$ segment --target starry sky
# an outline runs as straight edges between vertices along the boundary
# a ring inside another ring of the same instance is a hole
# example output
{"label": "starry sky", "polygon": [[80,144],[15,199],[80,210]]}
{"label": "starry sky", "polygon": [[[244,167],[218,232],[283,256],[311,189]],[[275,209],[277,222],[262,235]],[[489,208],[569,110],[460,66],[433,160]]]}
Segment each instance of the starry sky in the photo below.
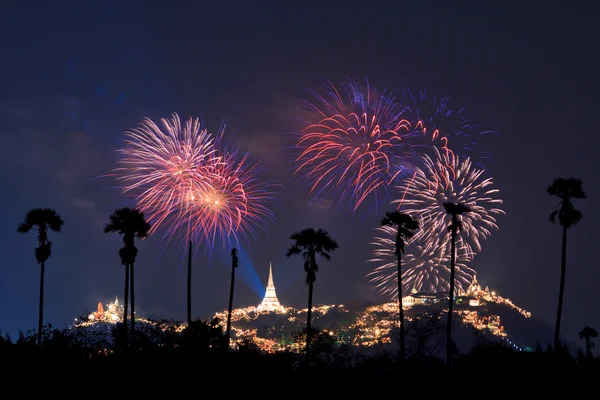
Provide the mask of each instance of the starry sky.
{"label": "starry sky", "polygon": [[[320,85],[324,80],[367,79],[377,85],[406,85],[439,96],[449,96],[452,105],[469,109],[475,122],[498,133],[489,150],[494,154],[490,169],[503,198],[505,214],[471,266],[478,271],[478,279],[553,327],[559,282],[561,229],[547,220],[557,201],[544,192],[555,176],[582,178],[589,199],[577,203],[585,218],[570,231],[563,334],[574,342],[584,323],[599,328],[600,280],[594,250],[600,218],[595,206],[600,195],[591,163],[599,144],[595,124],[599,97],[596,11],[551,1],[534,8],[513,1],[491,6],[478,2],[384,2],[370,6],[368,2],[318,2],[216,2],[210,4],[188,1],[109,1],[8,2],[0,14],[0,43],[4,53],[0,71],[0,179],[3,184],[0,211],[0,329],[12,333],[37,326],[39,271],[32,252],[36,244],[35,233],[19,236],[15,229],[29,208],[54,207],[66,221],[61,234],[50,234],[54,249],[46,271],[45,321],[61,328],[86,311],[123,295],[124,272],[118,257],[120,238],[101,232],[111,212],[125,204],[112,179],[101,177],[115,167],[124,132],[146,117],[157,119],[177,112],[182,118],[202,116],[208,127],[217,128],[224,118],[236,144],[266,165],[264,178],[278,181],[284,186],[282,201],[272,210],[277,220],[242,247],[235,306],[257,305],[264,291],[270,261],[273,265],[279,299],[286,305],[304,307],[307,294],[301,259],[285,258],[290,233],[310,226],[325,229],[341,244],[330,262],[322,262],[315,288],[316,304],[383,302],[364,276],[372,270],[370,240],[382,214],[368,211],[353,214],[331,202],[315,203],[291,173],[285,133],[293,130],[307,89]],[[136,272],[136,312],[141,315],[184,320],[186,275],[181,248],[152,237],[140,244]],[[227,308],[230,267],[228,249],[215,252],[213,258],[194,259],[193,314],[205,319]]]}

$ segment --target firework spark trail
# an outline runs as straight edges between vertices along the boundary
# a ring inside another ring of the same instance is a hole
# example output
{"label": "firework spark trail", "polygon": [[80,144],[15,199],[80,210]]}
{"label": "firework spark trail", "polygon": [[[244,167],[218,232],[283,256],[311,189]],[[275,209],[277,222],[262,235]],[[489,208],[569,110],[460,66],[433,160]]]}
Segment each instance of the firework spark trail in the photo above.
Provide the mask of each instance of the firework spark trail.
{"label": "firework spark trail", "polygon": [[440,247],[442,257],[450,253],[450,243],[451,237],[448,233],[448,227],[451,223],[451,216],[444,210],[443,202],[463,203],[468,206],[472,211],[461,215],[462,228],[456,236],[463,244],[457,248],[457,258],[471,260],[475,254],[481,251],[481,241],[489,237],[492,230],[497,230],[496,216],[505,214],[499,207],[503,201],[497,197],[499,190],[493,187],[493,178],[484,178],[484,170],[474,168],[469,158],[463,160],[435,150],[436,157],[423,156],[423,166],[415,170],[414,179],[403,181],[398,187],[401,200],[392,201],[401,210],[419,221],[421,227],[414,236],[414,241],[421,242],[425,253],[429,253]]}
{"label": "firework spark trail", "polygon": [[310,191],[334,196],[341,200],[349,199],[355,211],[369,196],[388,198],[388,186],[399,183],[403,170],[401,144],[404,135],[410,132],[410,124],[402,116],[402,107],[389,92],[378,93],[368,85],[364,89],[350,80],[339,91],[331,82],[324,95],[311,90],[317,101],[309,104],[310,111],[316,115],[318,122],[309,124],[301,132],[296,146],[302,151],[296,160],[297,166],[295,173],[304,173],[302,178],[311,184]]}
{"label": "firework spark trail", "polygon": [[[407,254],[402,255],[403,287],[404,296],[414,291],[419,292],[448,292],[449,288],[450,264],[450,255],[440,251],[440,247],[435,245],[423,246],[419,240],[412,239],[407,245]],[[371,283],[375,284],[378,291],[391,299],[397,299],[397,257],[395,253],[395,239],[396,233],[395,228],[388,226],[376,227],[376,234],[374,239],[370,244],[374,246],[373,258],[367,260],[378,265],[374,270],[367,275]],[[463,257],[456,257],[455,283],[457,292],[465,290],[472,281],[475,271],[467,266],[470,260]],[[463,247],[462,242],[458,242],[457,248]]]}
{"label": "firework spark trail", "polygon": [[[123,182],[122,193],[135,196],[138,208],[143,212],[152,226],[151,233],[164,228],[166,237],[170,240],[174,234],[184,234],[187,239],[191,239],[197,232],[190,228],[189,220],[190,212],[196,193],[201,193],[210,188],[211,168],[219,161],[215,154],[214,139],[208,131],[203,128],[200,120],[190,118],[183,125],[177,114],[173,114],[169,119],[162,118],[159,125],[146,117],[138,127],[126,132],[125,146],[120,151],[120,167],[115,170],[119,181]],[[181,230],[183,223],[187,224],[186,229]]]}
{"label": "firework spark trail", "polygon": [[262,181],[256,178],[263,169],[259,163],[250,163],[249,154],[241,154],[238,149],[223,148],[215,160],[210,176],[210,186],[197,199],[195,208],[190,217],[193,222],[192,230],[201,232],[210,252],[219,241],[223,245],[239,244],[239,238],[247,239],[254,234],[255,228],[259,228],[266,232],[267,223],[275,219],[269,207],[278,200],[277,194],[274,190],[277,184],[270,181]]}

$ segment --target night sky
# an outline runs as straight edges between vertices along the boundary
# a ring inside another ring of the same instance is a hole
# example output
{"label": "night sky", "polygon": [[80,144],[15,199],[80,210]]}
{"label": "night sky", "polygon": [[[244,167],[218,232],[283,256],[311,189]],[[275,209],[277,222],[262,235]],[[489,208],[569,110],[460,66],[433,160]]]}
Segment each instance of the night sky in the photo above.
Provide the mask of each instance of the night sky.
{"label": "night sky", "polygon": [[[471,266],[478,271],[478,279],[553,327],[559,286],[561,229],[547,220],[557,201],[544,192],[555,176],[582,178],[589,199],[576,202],[585,218],[569,232],[568,264],[562,334],[573,342],[584,323],[600,328],[600,273],[595,253],[600,216],[595,206],[600,195],[592,163],[600,143],[597,130],[599,79],[597,11],[545,2],[547,8],[530,8],[520,2],[495,8],[463,2],[394,2],[377,4],[342,2],[344,9],[324,2],[311,7],[300,2],[215,2],[159,2],[102,1],[50,3],[35,1],[4,5],[0,14],[0,42],[3,60],[0,69],[0,178],[2,185],[0,216],[0,329],[12,333],[37,326],[39,270],[34,258],[35,232],[20,236],[15,230],[29,208],[54,207],[66,221],[62,233],[49,236],[54,248],[46,272],[45,321],[61,328],[85,311],[123,296],[124,272],[118,257],[121,239],[101,232],[111,212],[125,204],[111,178],[98,178],[114,168],[124,131],[137,125],[143,117],[162,118],[176,111],[182,118],[203,116],[208,128],[216,129],[224,117],[235,142],[268,166],[264,178],[277,180],[285,187],[280,205],[273,210],[278,221],[242,248],[235,306],[255,305],[260,301],[272,261],[279,300],[286,305],[305,307],[307,292],[301,258],[285,259],[290,233],[310,226],[325,229],[341,244],[330,262],[322,262],[315,288],[316,304],[382,302],[364,275],[372,270],[370,238],[382,215],[363,210],[353,214],[328,202],[315,204],[291,173],[285,133],[293,130],[307,88],[319,86],[325,78],[337,83],[348,77],[363,81],[365,75],[377,88],[425,87],[432,96],[449,96],[452,106],[469,108],[476,123],[497,133],[489,150],[494,154],[490,169],[503,198],[506,214]],[[136,268],[136,312],[141,315],[184,320],[186,276],[181,249],[152,237],[140,244]],[[193,312],[204,319],[227,308],[230,270],[229,248],[215,253],[213,259],[195,259]]]}

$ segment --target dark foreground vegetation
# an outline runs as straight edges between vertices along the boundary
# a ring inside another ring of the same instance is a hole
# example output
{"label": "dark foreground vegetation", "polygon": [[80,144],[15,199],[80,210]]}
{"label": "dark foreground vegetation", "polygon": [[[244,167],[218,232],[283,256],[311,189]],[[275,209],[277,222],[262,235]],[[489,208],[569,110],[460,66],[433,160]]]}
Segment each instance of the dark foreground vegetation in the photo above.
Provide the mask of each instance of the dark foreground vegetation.
{"label": "dark foreground vegetation", "polygon": [[[41,335],[42,341],[38,346],[36,332],[21,333],[15,340],[5,335],[0,338],[0,358],[4,366],[3,379],[7,387],[14,385],[22,387],[25,379],[33,382],[50,382],[43,390],[100,390],[107,385],[123,385],[122,390],[132,390],[140,395],[164,393],[191,385],[197,390],[223,394],[242,395],[248,391],[255,394],[271,390],[288,390],[294,395],[302,393],[329,393],[352,396],[359,394],[383,395],[399,388],[407,395],[418,395],[424,398],[437,398],[451,386],[462,396],[469,392],[491,398],[531,395],[562,393],[557,397],[594,399],[600,391],[596,378],[600,370],[600,359],[581,352],[573,355],[567,348],[560,351],[539,348],[530,352],[518,352],[500,344],[480,342],[468,353],[455,356],[450,366],[446,366],[444,357],[434,357],[409,351],[403,362],[397,349],[391,352],[373,349],[366,354],[351,346],[343,345],[328,340],[317,331],[313,332],[311,359],[307,360],[305,352],[262,353],[251,341],[228,350],[227,337],[222,326],[196,320],[191,327],[178,332],[165,326],[150,330],[138,329],[135,338],[125,336],[122,325],[117,325],[103,340],[87,330],[68,328],[62,330],[46,325]],[[31,390],[43,389],[32,386]]]}
{"label": "dark foreground vegetation", "polygon": [[[554,348],[519,353],[500,343],[480,342],[467,353],[457,354],[452,337],[454,295],[448,297],[445,358],[409,349],[405,342],[402,283],[402,257],[406,242],[420,226],[408,215],[396,212],[387,213],[380,225],[395,227],[400,331],[399,350],[392,352],[375,349],[366,353],[348,345],[336,343],[310,326],[314,286],[318,269],[317,255],[328,261],[339,245],[325,230],[309,228],[293,234],[287,256],[302,255],[309,291],[306,330],[297,336],[300,351],[264,354],[251,341],[231,349],[229,345],[230,319],[227,330],[212,322],[191,321],[191,255],[188,267],[188,327],[180,333],[166,323],[150,330],[136,328],[134,286],[135,238],[145,238],[151,228],[139,210],[126,208],[115,211],[103,231],[122,234],[124,246],[118,252],[126,273],[123,320],[128,321],[128,304],[131,316],[130,324],[116,324],[106,339],[95,337],[86,330],[69,328],[59,330],[43,325],[44,283],[45,265],[52,253],[47,231],[60,232],[64,222],[53,209],[35,209],[30,211],[18,228],[19,234],[37,230],[39,242],[34,254],[41,267],[38,330],[21,335],[15,340],[6,336],[0,337],[0,360],[3,364],[3,382],[8,391],[12,385],[30,391],[68,388],[71,392],[51,392],[76,395],[113,395],[135,392],[139,398],[145,391],[155,399],[160,392],[172,396],[205,394],[208,390],[222,396],[233,395],[271,397],[323,396],[333,392],[337,399],[341,396],[415,395],[422,398],[455,397],[515,398],[548,396],[553,398],[588,399],[600,398],[600,385],[596,380],[600,367],[600,361],[592,355],[594,329],[587,327],[579,334],[586,342],[586,353],[572,354],[560,340],[560,334],[566,265],[567,231],[581,220],[582,213],[574,208],[571,199],[585,199],[581,181],[575,178],[557,178],[547,190],[548,194],[560,198],[559,204],[549,217],[552,222],[558,221],[562,228],[561,273],[554,342]],[[445,210],[453,219],[448,229],[451,235],[450,286],[449,293],[454,293],[455,245],[462,226],[460,216],[472,210],[467,204],[444,203]],[[229,319],[231,312],[237,255],[232,249],[232,280],[229,297]],[[36,385],[50,379],[52,384]]]}

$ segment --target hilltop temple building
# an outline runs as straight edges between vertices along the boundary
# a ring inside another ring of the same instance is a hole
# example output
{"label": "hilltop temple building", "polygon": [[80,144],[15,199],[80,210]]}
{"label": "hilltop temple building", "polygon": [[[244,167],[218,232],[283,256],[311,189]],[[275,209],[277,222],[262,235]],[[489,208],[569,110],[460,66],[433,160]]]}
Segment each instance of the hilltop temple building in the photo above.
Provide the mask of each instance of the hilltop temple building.
{"label": "hilltop temple building", "polygon": [[466,292],[461,295],[465,296],[469,298],[469,305],[474,306],[480,306],[482,301],[493,301],[496,297],[496,291],[491,291],[487,285],[483,290],[477,280],[476,276],[474,276],[473,280]]}
{"label": "hilltop temple building", "polygon": [[89,317],[90,322],[101,322],[116,323],[122,321],[123,309],[123,305],[119,304],[118,297],[116,297],[114,302],[107,305],[106,310],[104,308],[101,302],[99,302],[97,307],[97,311],[90,314]]}
{"label": "hilltop temple building", "polygon": [[273,280],[272,265],[270,262],[268,282],[265,295],[261,303],[257,306],[256,311],[259,312],[268,312],[285,313],[286,311],[285,307],[281,305],[277,297]]}

